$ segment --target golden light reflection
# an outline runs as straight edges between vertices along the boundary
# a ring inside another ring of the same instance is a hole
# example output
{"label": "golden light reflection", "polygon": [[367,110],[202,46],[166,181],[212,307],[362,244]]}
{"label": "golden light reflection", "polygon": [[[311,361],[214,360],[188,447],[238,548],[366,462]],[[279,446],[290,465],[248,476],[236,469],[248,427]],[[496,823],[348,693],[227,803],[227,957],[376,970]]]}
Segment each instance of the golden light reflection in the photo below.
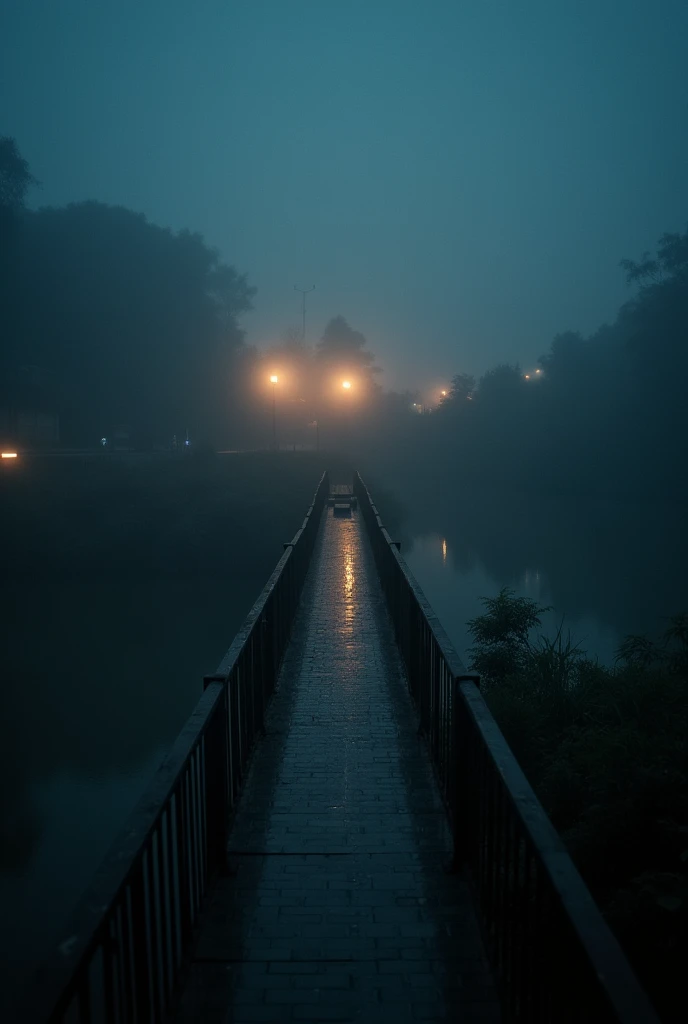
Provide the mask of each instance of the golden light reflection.
{"label": "golden light reflection", "polygon": [[443,562],[446,562],[447,556],[447,546],[446,539],[442,539],[442,548]]}
{"label": "golden light reflection", "polygon": [[352,554],[349,550],[346,554],[345,569],[345,596],[348,600],[353,598],[353,594],[355,582],[355,577]]}

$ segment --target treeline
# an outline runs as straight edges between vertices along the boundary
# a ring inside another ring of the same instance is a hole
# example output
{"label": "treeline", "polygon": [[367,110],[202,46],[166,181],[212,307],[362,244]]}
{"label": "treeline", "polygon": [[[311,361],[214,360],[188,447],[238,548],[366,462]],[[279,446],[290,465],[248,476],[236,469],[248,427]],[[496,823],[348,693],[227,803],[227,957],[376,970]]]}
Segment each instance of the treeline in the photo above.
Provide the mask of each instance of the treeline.
{"label": "treeline", "polygon": [[231,363],[244,338],[238,320],[250,308],[254,290],[243,275],[221,261],[217,251],[207,246],[200,235],[182,231],[176,233],[149,223],[143,215],[93,201],[30,212],[24,205],[25,194],[35,182],[13,139],[1,138],[0,145],[0,405],[7,419],[10,412],[28,410],[60,417],[61,443],[94,447],[99,437],[119,428],[143,448],[192,426],[197,436],[214,437],[226,424]]}
{"label": "treeline", "polygon": [[[685,393],[688,370],[688,233],[663,235],[654,258],[645,253],[640,262],[621,261],[629,283],[638,287],[635,295],[620,310],[614,324],[603,326],[588,338],[569,330],[556,336],[538,368],[527,373],[518,366],[498,365],[477,381],[465,374],[457,374],[447,395],[433,415],[417,417],[404,430],[403,444],[395,449],[416,464],[419,472],[436,472],[439,456],[443,468],[466,484],[488,484],[561,494],[652,494],[683,499],[688,498],[688,480],[684,471],[688,455],[688,404]],[[395,451],[389,448],[384,457],[394,460]]]}

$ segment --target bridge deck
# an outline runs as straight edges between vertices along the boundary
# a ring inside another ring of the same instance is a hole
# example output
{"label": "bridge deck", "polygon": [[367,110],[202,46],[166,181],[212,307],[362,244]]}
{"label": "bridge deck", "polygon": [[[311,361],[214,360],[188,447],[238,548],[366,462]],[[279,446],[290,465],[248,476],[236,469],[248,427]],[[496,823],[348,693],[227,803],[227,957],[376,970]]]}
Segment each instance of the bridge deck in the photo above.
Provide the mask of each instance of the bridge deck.
{"label": "bridge deck", "polygon": [[326,508],[293,633],[267,723],[267,734],[255,755],[229,842],[232,875],[220,880],[210,897],[176,1020],[181,1021],[269,1022],[328,1021],[498,1021],[499,1013],[468,893],[461,879],[442,872],[451,850],[445,815],[422,740],[417,737],[414,716],[360,512],[344,520]]}

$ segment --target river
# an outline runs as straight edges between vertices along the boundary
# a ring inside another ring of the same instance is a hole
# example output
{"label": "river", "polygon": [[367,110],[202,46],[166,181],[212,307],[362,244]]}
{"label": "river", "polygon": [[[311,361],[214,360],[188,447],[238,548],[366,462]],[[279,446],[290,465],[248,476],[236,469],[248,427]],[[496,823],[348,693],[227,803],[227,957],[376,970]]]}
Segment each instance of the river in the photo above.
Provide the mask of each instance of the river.
{"label": "river", "polygon": [[[2,601],[0,611],[7,638],[0,724],[0,904],[3,908],[0,948],[5,995],[50,948],[67,913],[84,888],[202,691],[202,673],[213,670],[263,585],[264,576],[243,574],[227,583],[218,579],[20,583]],[[670,616],[688,607],[685,515],[682,508],[643,501],[633,505],[608,501],[535,499],[517,495],[421,493],[392,480],[373,490],[384,519],[402,543],[402,552],[464,661],[468,661],[468,620],[481,612],[481,600],[505,587],[555,609],[543,618],[543,628],[551,634],[564,615],[564,626],[590,655],[611,666],[619,642],[628,632],[659,633]]]}

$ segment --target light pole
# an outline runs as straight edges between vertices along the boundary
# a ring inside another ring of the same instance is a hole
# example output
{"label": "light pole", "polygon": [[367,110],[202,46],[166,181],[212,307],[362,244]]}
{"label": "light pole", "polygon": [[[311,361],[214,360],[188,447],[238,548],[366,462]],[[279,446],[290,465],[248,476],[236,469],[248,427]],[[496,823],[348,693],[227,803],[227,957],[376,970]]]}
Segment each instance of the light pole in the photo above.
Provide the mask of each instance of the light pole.
{"label": "light pole", "polygon": [[294,289],[302,294],[302,341],[305,345],[306,331],[306,294],[307,294],[315,289],[315,285],[314,285],[304,290],[294,285]]}
{"label": "light pole", "polygon": [[272,386],[272,445],[273,451],[277,451],[276,419],[276,386],[279,380],[278,376],[274,374],[270,376],[270,382]]}

